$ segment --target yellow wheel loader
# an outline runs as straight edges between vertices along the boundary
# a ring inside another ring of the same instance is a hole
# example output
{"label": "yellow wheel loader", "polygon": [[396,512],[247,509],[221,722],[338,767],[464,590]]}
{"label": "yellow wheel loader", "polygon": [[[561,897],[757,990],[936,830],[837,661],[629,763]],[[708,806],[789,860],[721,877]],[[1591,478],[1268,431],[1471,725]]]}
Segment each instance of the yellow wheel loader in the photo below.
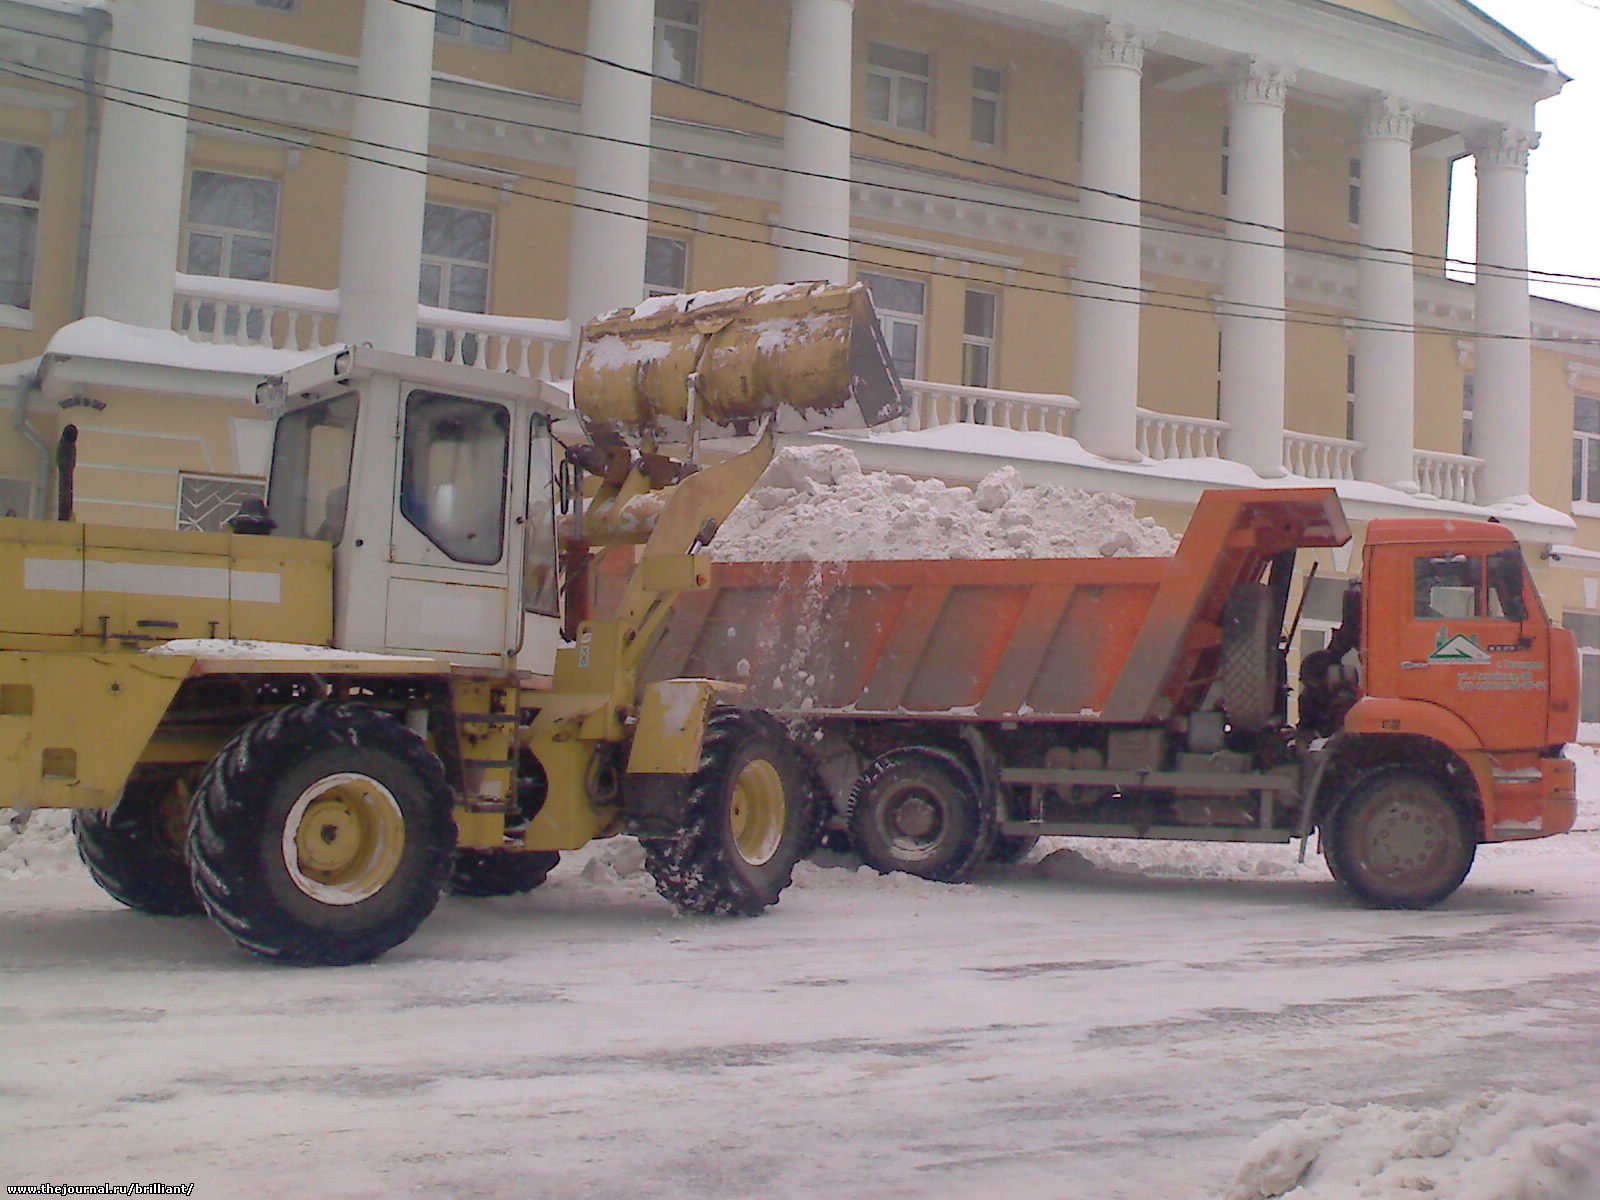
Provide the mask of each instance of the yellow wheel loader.
{"label": "yellow wheel loader", "polygon": [[[641,667],[677,596],[712,583],[707,541],[771,461],[776,431],[871,425],[899,416],[902,396],[864,289],[809,284],[660,298],[590,323],[582,337],[570,396],[519,377],[353,347],[262,382],[256,398],[277,412],[265,510],[242,512],[227,533],[162,532],[49,521],[0,520],[0,805],[73,809],[80,855],[97,883],[129,908],[167,916],[204,911],[244,947],[271,960],[339,964],[370,960],[411,936],[447,888],[467,896],[506,895],[538,886],[562,852],[622,832],[639,836],[660,892],[683,912],[754,914],[775,903],[819,821],[812,784],[782,724],[739,703],[739,687],[714,679],[639,681]],[[619,546],[635,560],[622,604],[602,620],[584,602],[590,558]],[[552,675],[534,675],[517,663],[560,625]],[[746,445],[730,457],[702,463],[702,439]],[[551,426],[575,424],[584,429],[562,455]]]}

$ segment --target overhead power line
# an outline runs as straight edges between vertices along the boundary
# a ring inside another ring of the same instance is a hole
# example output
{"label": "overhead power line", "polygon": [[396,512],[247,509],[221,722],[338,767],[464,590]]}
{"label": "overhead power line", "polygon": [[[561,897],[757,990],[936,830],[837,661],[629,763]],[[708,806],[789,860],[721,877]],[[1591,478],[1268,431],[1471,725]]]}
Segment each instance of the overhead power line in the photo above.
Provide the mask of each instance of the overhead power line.
{"label": "overhead power line", "polygon": [[[1412,249],[1388,248],[1354,240],[1259,223],[1230,220],[1225,215],[1128,196],[912,143],[859,127],[835,125],[817,122],[897,146],[1082,192],[1100,194],[1270,234],[1306,238],[1331,248],[1290,247],[1345,262],[1411,260],[1415,265],[1474,271],[1479,278],[1511,277],[1555,285],[1600,289],[1600,276],[1505,266]],[[1150,230],[1147,224],[1040,206],[893,183],[867,183],[839,175],[700,150],[685,152],[704,160],[804,177],[869,186],[905,195],[1082,223]],[[673,151],[670,146],[581,131],[521,118],[493,117],[499,124],[651,150]],[[422,107],[448,116],[483,117],[478,112],[371,94],[327,84],[297,81],[292,85],[347,98],[372,100],[408,107]],[[1174,224],[1160,227],[1160,232],[1199,240],[1276,248],[1276,240],[1258,240],[1219,229]],[[781,114],[809,118],[756,101],[643,72],[656,79]],[[507,33],[511,37],[563,53],[638,72],[607,60],[523,34]],[[206,66],[204,70],[240,78],[285,85],[281,76],[220,66]],[[142,51],[106,47],[118,53],[171,64],[189,65],[186,60]],[[951,181],[984,188],[996,186],[993,181],[954,174]],[[86,40],[40,31],[38,36],[86,47]],[[498,27],[461,17],[462,24],[500,32]],[[406,0],[393,0],[407,7],[420,7]]]}
{"label": "overhead power line", "polygon": [[[1187,304],[1167,303],[1136,296],[1110,296],[1064,288],[1012,282],[1004,286],[1024,292],[1073,299],[1088,299],[1215,318],[1219,316],[1321,328],[1376,331],[1461,337],[1463,331],[1431,326],[1321,317],[1298,310],[1252,306],[1266,311],[1240,312],[1236,304],[1219,314],[1203,298],[1181,293],[1154,293],[1191,301]],[[170,119],[236,133],[274,137],[255,126],[265,125],[314,138],[326,138],[379,151],[417,156],[408,149],[363,140],[309,126],[188,102],[130,89],[107,89],[106,101]],[[444,175],[454,181],[544,203],[646,222],[661,228],[772,249],[769,238],[725,232],[704,232],[694,225],[654,220],[639,214],[565,198],[506,188],[469,177]],[[0,73],[73,92],[80,86],[77,77],[0,58]],[[429,168],[404,166],[385,158],[324,145],[304,146],[300,141],[279,135],[277,139],[290,148],[314,150],[428,177]],[[815,251],[820,255],[864,267],[893,271],[906,270],[900,263],[853,255],[847,246],[841,251]],[[1600,344],[1600,339],[1549,339],[1517,334],[1480,335],[1497,340],[1549,343],[1569,346]],[[480,164],[428,153],[429,160],[471,170],[482,170]],[[893,253],[910,253],[899,247],[855,237],[855,244]],[[193,116],[194,109],[253,123],[255,127]],[[919,273],[971,283],[970,276],[931,268]],[[572,193],[574,184],[540,177],[523,177]],[[165,108],[108,94],[112,90],[180,108]],[[815,236],[808,231],[771,227],[744,217],[735,219],[785,232]],[[1023,273],[1054,279],[1047,272],[1029,271]],[[613,199],[636,199],[611,193]],[[1111,287],[1086,281],[1086,286]],[[1145,293],[1153,289],[1123,289]]]}

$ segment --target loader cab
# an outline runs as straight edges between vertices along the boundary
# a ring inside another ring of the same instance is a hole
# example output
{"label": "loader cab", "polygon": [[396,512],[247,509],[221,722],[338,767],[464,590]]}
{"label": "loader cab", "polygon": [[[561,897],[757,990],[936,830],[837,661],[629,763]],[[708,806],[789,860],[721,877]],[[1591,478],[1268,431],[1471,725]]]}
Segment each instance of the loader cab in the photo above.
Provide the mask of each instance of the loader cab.
{"label": "loader cab", "polygon": [[322,539],[334,545],[334,641],[342,649],[428,655],[468,666],[505,669],[515,666],[526,645],[553,642],[555,550],[550,422],[556,413],[525,378],[361,349],[351,352],[349,370],[285,401],[275,429],[268,507],[280,535]]}

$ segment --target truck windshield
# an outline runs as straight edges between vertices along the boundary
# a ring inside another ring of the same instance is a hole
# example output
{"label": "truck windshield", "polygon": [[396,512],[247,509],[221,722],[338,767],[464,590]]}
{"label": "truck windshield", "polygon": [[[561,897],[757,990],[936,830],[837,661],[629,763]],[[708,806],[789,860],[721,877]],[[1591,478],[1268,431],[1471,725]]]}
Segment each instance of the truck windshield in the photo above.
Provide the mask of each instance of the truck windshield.
{"label": "truck windshield", "polygon": [[344,531],[355,428],[359,403],[358,393],[352,392],[304,406],[280,418],[275,429],[268,506],[279,532],[287,536],[313,538],[339,543]]}

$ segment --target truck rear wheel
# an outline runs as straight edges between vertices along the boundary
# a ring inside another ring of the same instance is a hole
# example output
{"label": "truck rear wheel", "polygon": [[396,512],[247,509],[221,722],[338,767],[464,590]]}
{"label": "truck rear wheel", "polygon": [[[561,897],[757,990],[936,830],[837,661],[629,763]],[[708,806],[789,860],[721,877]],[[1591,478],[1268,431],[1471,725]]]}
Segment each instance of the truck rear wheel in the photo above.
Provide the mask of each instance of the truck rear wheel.
{"label": "truck rear wheel", "polygon": [[764,714],[724,708],[710,715],[699,770],[689,780],[684,832],[676,839],[642,839],[648,867],[659,893],[681,911],[702,914],[755,915],[777,902],[799,860],[810,848],[816,836],[818,799],[797,749],[783,728]]}
{"label": "truck rear wheel", "polygon": [[458,850],[446,889],[454,895],[479,898],[523,894],[543,884],[549,873],[559,863],[560,853],[553,851]]}
{"label": "truck rear wheel", "polygon": [[963,881],[990,850],[995,838],[995,813],[984,801],[978,783],[956,755],[930,746],[895,750],[881,756],[860,776],[852,796],[849,829],[853,845],[866,863],[882,873],[899,871],[942,882]]}
{"label": "truck rear wheel", "polygon": [[279,961],[340,965],[372,960],[410,936],[434,908],[450,869],[454,844],[453,797],[439,762],[421,738],[384,713],[362,706],[320,701],[280,710],[247,725],[217,755],[203,777],[190,817],[189,856],[195,888],[208,914],[249,951]]}
{"label": "truck rear wheel", "polygon": [[169,777],[130,778],[113,810],[81,810],[73,814],[73,827],[78,854],[95,883],[116,900],[135,911],[161,916],[186,916],[202,911],[192,885],[184,848],[190,793],[180,780]]}
{"label": "truck rear wheel", "polygon": [[1331,815],[1323,846],[1333,877],[1370,908],[1419,909],[1436,904],[1456,890],[1471,869],[1477,843],[1461,805],[1437,776],[1408,767],[1383,767],[1357,780],[1347,797]]}

